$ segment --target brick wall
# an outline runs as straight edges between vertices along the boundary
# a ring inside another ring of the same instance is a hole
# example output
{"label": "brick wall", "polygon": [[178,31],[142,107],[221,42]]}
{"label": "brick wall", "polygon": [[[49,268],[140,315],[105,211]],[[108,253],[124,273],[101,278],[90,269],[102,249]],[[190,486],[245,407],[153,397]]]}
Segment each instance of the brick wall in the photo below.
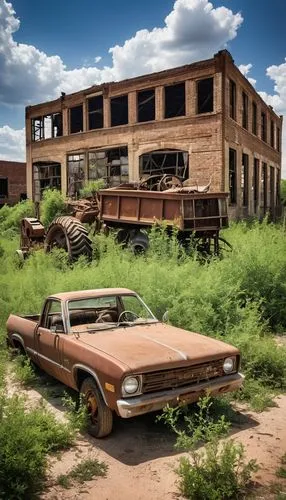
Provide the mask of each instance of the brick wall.
{"label": "brick wall", "polygon": [[20,200],[21,195],[26,193],[26,163],[9,161],[0,160],[0,179],[8,179],[8,196],[0,196],[0,206],[6,203],[7,204],[12,205],[18,203]]}

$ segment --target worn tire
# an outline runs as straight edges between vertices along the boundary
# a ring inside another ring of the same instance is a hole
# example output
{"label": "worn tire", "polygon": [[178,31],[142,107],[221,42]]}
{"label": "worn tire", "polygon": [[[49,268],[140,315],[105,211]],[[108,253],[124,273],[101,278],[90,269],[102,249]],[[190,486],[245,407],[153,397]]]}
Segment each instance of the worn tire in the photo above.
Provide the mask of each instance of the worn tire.
{"label": "worn tire", "polygon": [[131,235],[130,236],[130,241],[129,239],[130,246],[134,254],[142,254],[144,253],[148,250],[149,246],[149,239],[147,233],[142,231],[138,231]]}
{"label": "worn tire", "polygon": [[75,217],[67,216],[61,216],[53,220],[48,229],[45,242],[45,251],[49,252],[53,247],[62,248],[68,252],[69,258],[72,261],[76,260],[80,255],[84,255],[91,259],[92,255],[92,247],[90,238],[88,236],[88,232],[81,222],[78,221]]}
{"label": "worn tire", "polygon": [[90,435],[97,438],[101,438],[106,436],[110,434],[112,430],[113,424],[113,414],[110,408],[106,405],[95,381],[92,377],[87,377],[83,382],[81,386],[80,391],[84,398],[85,403],[87,406],[89,414],[88,425],[88,431]]}

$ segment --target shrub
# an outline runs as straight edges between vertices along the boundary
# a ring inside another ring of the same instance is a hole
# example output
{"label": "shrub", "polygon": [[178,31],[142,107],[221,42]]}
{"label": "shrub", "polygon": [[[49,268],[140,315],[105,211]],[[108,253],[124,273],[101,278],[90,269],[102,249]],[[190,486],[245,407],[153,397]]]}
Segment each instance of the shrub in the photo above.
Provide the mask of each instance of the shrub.
{"label": "shrub", "polygon": [[105,182],[103,179],[97,179],[99,180],[88,181],[80,191],[80,196],[81,198],[85,198],[94,197],[99,190],[102,189],[106,187]]}
{"label": "shrub", "polygon": [[56,418],[41,405],[29,411],[25,411],[25,401],[17,397],[8,398],[2,394],[0,401],[0,498],[18,499],[33,498],[43,487],[47,462],[47,453],[68,447],[73,443],[74,433],[70,426],[57,422]]}
{"label": "shrub", "polygon": [[59,190],[53,189],[46,189],[43,193],[43,198],[40,205],[40,217],[43,225],[47,228],[54,218],[65,214],[67,210],[65,201],[65,197],[63,196]]}
{"label": "shrub", "polygon": [[30,200],[27,200],[20,202],[12,207],[5,205],[1,208],[0,213],[0,231],[1,235],[6,237],[11,238],[19,233],[20,225],[22,218],[34,216],[34,203]]}
{"label": "shrub", "polygon": [[[167,406],[158,418],[170,426],[177,436],[175,447],[184,449],[189,452],[189,456],[180,459],[179,466],[176,471],[180,477],[180,488],[183,495],[192,500],[223,500],[236,498],[237,494],[242,494],[249,483],[252,473],[259,470],[255,460],[245,461],[245,454],[243,444],[230,440],[220,443],[219,438],[225,437],[230,427],[230,423],[226,421],[224,415],[217,416],[211,410],[213,402],[209,395],[201,398],[197,404],[198,410],[190,413],[188,408],[182,407],[171,408]],[[197,447],[206,441],[205,449],[198,452]],[[179,417],[184,415],[184,427],[180,426]]]}
{"label": "shrub", "polygon": [[258,467],[255,460],[251,460],[245,464],[245,453],[243,445],[232,440],[227,441],[221,444],[216,440],[207,444],[204,452],[192,452],[192,461],[187,457],[181,458],[177,472],[180,477],[180,489],[184,496],[191,500],[220,500],[233,499],[245,492],[245,490],[249,484],[252,474],[258,470]]}
{"label": "shrub", "polygon": [[14,371],[17,378],[19,382],[25,386],[29,386],[33,385],[36,381],[36,375],[31,364],[31,360],[24,355],[17,355],[13,361]]}

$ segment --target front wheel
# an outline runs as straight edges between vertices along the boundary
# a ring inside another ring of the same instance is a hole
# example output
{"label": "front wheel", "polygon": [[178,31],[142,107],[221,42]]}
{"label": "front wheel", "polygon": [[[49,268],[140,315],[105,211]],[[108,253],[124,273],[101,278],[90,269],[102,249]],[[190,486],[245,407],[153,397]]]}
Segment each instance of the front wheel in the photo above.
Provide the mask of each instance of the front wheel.
{"label": "front wheel", "polygon": [[106,405],[94,379],[88,376],[83,382],[80,391],[84,398],[88,413],[88,426],[87,430],[93,437],[100,438],[104,437],[110,434],[112,430],[113,424],[113,414],[109,407]]}

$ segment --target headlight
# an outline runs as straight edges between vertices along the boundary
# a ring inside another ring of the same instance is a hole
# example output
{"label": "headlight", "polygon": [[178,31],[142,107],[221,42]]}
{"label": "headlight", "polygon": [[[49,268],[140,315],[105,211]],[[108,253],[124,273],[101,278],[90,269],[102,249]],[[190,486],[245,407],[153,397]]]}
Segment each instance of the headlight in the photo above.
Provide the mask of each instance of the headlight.
{"label": "headlight", "polygon": [[134,394],[138,391],[139,387],[139,380],[137,377],[129,376],[131,377],[126,377],[122,384],[122,390],[126,395],[130,395]]}
{"label": "headlight", "polygon": [[233,372],[235,368],[235,362],[234,358],[231,358],[229,357],[225,359],[223,365],[223,369],[226,374]]}

